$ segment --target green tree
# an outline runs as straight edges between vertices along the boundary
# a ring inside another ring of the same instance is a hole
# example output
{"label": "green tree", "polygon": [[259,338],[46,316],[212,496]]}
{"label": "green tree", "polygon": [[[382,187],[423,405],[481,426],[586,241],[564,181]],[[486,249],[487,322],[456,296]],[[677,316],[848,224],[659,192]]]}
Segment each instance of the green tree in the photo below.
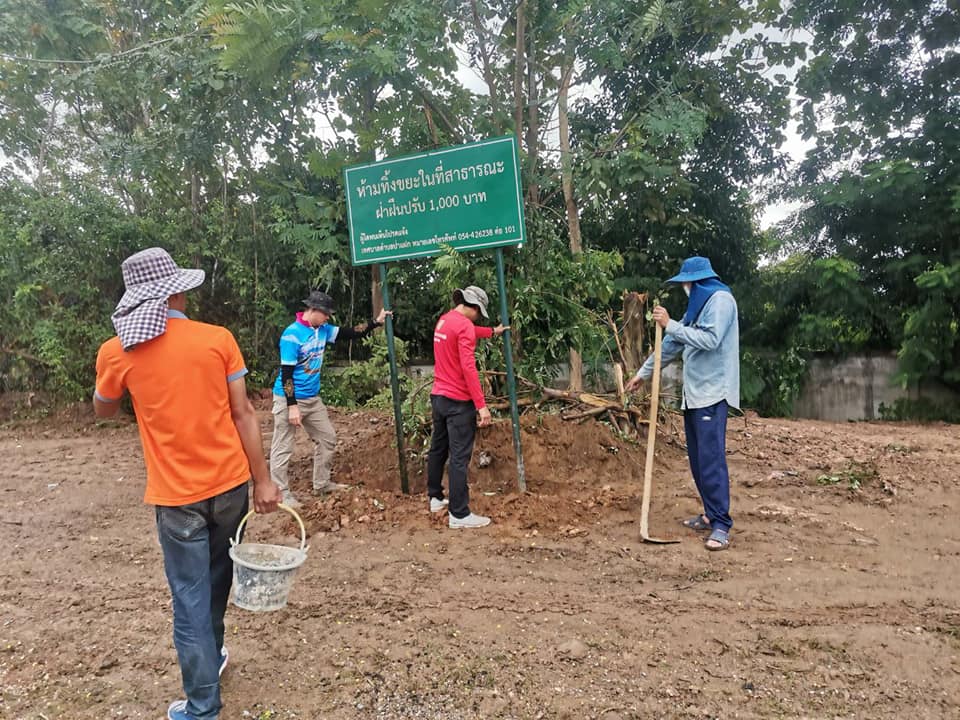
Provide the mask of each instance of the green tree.
{"label": "green tree", "polygon": [[902,379],[913,381],[935,379],[956,386],[950,363],[960,355],[955,325],[957,315],[952,270],[960,259],[960,68],[958,6],[955,0],[876,1],[865,4],[836,0],[797,0],[780,20],[786,30],[804,29],[812,33],[811,59],[798,73],[797,86],[801,99],[799,121],[805,137],[816,141],[784,191],[784,196],[804,201],[806,207],[783,230],[789,249],[802,248],[820,257],[836,256],[854,262],[861,279],[861,293],[873,307],[882,308],[884,321],[873,323],[871,346],[900,348]]}
{"label": "green tree", "polygon": [[[803,52],[802,44],[786,41],[774,42],[762,33],[750,33],[756,24],[768,21],[777,2],[745,6],[736,2],[650,3],[643,14],[634,3],[619,5],[607,24],[615,30],[610,41],[591,57],[594,78],[602,84],[599,96],[579,103],[575,125],[581,144],[581,184],[592,198],[584,222],[584,233],[596,246],[619,251],[624,257],[624,272],[618,280],[618,288],[653,288],[675,271],[680,259],[696,253],[710,257],[721,276],[732,282],[752,275],[764,245],[756,227],[750,191],[754,184],[783,170],[785,159],[779,150],[789,109],[787,77],[768,71],[777,63],[790,63]],[[649,40],[636,42],[637,34]]]}
{"label": "green tree", "polygon": [[960,392],[960,262],[949,266],[939,265],[917,277],[916,283],[921,294],[919,303],[907,316],[904,332],[904,338],[899,354],[901,372],[899,378],[903,384],[915,383],[930,378],[938,379],[956,392]]}

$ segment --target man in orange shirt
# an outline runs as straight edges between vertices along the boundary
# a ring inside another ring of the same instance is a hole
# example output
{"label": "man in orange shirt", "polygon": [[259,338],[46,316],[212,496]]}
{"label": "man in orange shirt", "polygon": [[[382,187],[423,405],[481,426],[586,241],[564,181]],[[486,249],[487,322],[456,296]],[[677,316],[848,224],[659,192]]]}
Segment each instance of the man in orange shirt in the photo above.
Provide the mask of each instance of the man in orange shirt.
{"label": "man in orange shirt", "polygon": [[129,391],[137,418],[147,472],[145,503],[156,505],[156,522],[174,608],[174,638],[186,699],[172,703],[167,713],[168,720],[217,720],[221,707],[219,676],[226,666],[228,655],[223,643],[225,610],[232,581],[232,562],[228,553],[230,541],[248,510],[248,481],[253,478],[254,509],[262,514],[276,510],[281,493],[270,478],[263,453],[258,420],[246,394],[244,360],[235,339],[227,329],[187,319],[185,292],[203,283],[204,271],[180,269],[164,249],[153,248],[136,253],[121,264],[126,290],[111,319],[118,334],[103,344],[98,352],[94,408],[98,418],[115,415],[124,392]]}

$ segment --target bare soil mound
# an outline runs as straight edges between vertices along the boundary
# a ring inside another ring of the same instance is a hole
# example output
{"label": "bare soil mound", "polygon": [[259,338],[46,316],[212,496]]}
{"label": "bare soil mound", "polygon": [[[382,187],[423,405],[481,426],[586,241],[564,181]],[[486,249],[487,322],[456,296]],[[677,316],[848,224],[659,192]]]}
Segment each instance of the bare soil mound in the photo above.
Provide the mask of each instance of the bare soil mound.
{"label": "bare soil mound", "polygon": [[[607,425],[591,420],[582,423],[566,422],[555,415],[527,413],[521,419],[521,437],[527,493],[518,493],[518,473],[510,420],[499,420],[489,427],[478,430],[470,471],[471,508],[481,513],[489,513],[503,530],[581,534],[605,512],[638,512],[637,482],[642,476],[645,446],[618,437]],[[407,449],[410,497],[400,493],[398,459],[392,417],[384,413],[330,411],[339,437],[333,472],[336,480],[356,487],[352,491],[321,498],[311,497],[312,447],[303,441],[292,464],[291,487],[299,497],[307,499],[302,515],[313,529],[334,531],[352,523],[371,526],[419,521],[417,510],[424,508],[426,447]],[[658,467],[686,462],[683,449],[661,437],[662,446],[658,451]],[[435,518],[436,522],[445,522],[445,514]]]}
{"label": "bare soil mound", "polygon": [[[676,422],[658,435],[651,533],[683,540],[667,547],[640,543],[638,521],[644,445],[622,441],[594,420],[578,425],[529,413],[522,418],[528,492],[518,494],[509,420],[480,433],[471,471],[472,508],[494,517],[494,524],[480,531],[453,531],[429,511],[423,492],[422,448],[411,448],[411,495],[400,494],[392,421],[385,414],[333,412],[338,435],[335,478],[354,487],[328,498],[309,494],[311,444],[300,432],[291,477],[309,527],[309,550],[284,611],[251,614],[231,606],[226,617],[231,664],[223,679],[223,720],[599,720],[671,718],[954,718],[960,705],[960,543],[954,509],[960,486],[960,434],[954,426],[874,423],[848,424],[749,418],[730,420],[727,440],[732,483],[733,541],[728,552],[711,553],[677,521],[699,510]],[[182,691],[171,639],[171,607],[151,508],[142,505],[144,470],[136,429],[130,418],[96,425],[78,409],[18,418],[0,428],[0,548],[0,717],[4,720],[157,720]],[[250,536],[290,544],[297,541],[290,518],[280,514],[250,519]],[[272,418],[261,404],[261,430],[268,447]]]}

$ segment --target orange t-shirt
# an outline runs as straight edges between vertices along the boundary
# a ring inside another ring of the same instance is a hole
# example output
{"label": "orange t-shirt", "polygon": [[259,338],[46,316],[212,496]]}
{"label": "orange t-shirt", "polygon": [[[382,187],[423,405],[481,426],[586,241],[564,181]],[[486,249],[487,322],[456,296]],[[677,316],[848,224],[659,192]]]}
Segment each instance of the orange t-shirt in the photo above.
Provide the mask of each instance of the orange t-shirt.
{"label": "orange t-shirt", "polygon": [[117,336],[101,345],[97,359],[96,394],[103,401],[119,400],[128,389],[137,417],[147,472],[145,503],[163,506],[180,506],[204,500],[232,489],[250,479],[250,469],[238,432],[232,420],[227,383],[246,374],[244,359],[234,337],[226,328],[192,321],[181,315],[169,317],[165,334],[124,352]]}

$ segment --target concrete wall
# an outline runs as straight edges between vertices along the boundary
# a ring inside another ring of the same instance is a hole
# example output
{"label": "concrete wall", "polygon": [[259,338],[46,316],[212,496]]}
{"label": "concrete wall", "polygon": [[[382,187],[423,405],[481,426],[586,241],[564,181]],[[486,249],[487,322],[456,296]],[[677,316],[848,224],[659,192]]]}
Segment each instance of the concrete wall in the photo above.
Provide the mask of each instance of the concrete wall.
{"label": "concrete wall", "polygon": [[897,357],[891,353],[848,357],[843,359],[816,358],[810,363],[809,375],[803,390],[794,407],[794,416],[799,417],[832,421],[869,420],[880,419],[880,403],[890,407],[900,398],[916,399],[926,397],[941,403],[950,398],[951,394],[943,389],[903,389],[898,385],[892,385],[891,381],[897,370]]}

